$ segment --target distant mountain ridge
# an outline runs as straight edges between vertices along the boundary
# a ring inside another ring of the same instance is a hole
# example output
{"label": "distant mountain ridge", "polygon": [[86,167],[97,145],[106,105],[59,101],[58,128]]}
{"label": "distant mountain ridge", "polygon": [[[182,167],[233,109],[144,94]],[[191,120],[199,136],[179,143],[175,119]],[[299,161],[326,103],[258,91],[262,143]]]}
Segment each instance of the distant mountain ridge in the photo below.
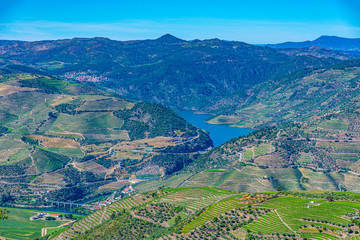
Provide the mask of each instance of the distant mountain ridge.
{"label": "distant mountain ridge", "polygon": [[273,48],[305,48],[313,46],[316,46],[326,48],[333,50],[349,52],[360,52],[360,38],[346,38],[335,36],[322,36],[312,41],[294,42],[287,42],[275,44],[267,44],[266,46]]}
{"label": "distant mountain ridge", "polygon": [[345,52],[327,49],[328,48],[324,48],[317,46],[310,46],[312,47],[298,48],[286,48],[284,49],[280,48],[279,50],[280,52],[290,56],[313,56],[319,58],[332,58],[340,60],[345,60],[356,59],[360,58],[360,53],[359,51],[359,55],[353,53],[355,52]]}
{"label": "distant mountain ridge", "polygon": [[239,104],[246,94],[245,90],[255,84],[303,69],[314,67],[324,67],[332,65],[340,60],[314,57],[310,55],[306,56],[290,56],[275,49],[247,44],[242,42],[220,40],[216,39],[185,41],[168,34],[159,38],[151,40],[117,41],[105,38],[77,38],[49,41],[0,43],[0,50],[1,58],[10,61],[41,69],[54,75],[93,82],[97,85],[111,89],[124,96],[131,99],[160,103],[173,109],[189,109],[210,111]]}

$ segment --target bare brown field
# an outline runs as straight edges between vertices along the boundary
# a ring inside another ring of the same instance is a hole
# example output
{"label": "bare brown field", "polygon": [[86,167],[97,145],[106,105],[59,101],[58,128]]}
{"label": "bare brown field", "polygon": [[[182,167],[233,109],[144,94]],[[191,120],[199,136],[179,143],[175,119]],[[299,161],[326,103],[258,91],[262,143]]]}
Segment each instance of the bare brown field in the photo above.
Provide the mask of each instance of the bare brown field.
{"label": "bare brown field", "polygon": [[130,159],[141,159],[143,156],[143,154],[136,153],[130,152],[115,152],[115,154],[110,157],[113,160],[120,160],[129,158]]}
{"label": "bare brown field", "polygon": [[82,171],[86,171],[93,172],[95,174],[105,173],[107,170],[106,168],[101,165],[97,163],[92,161],[87,161],[89,162],[79,163],[73,163],[73,166],[79,170]]}
{"label": "bare brown field", "polygon": [[45,173],[35,178],[31,183],[38,184],[50,184],[59,185],[61,186],[67,184],[63,181],[64,177],[64,176],[58,173]]}
{"label": "bare brown field", "polygon": [[102,186],[98,188],[98,191],[108,191],[117,190],[123,187],[124,186],[128,185],[131,182],[127,181],[122,181],[118,182],[113,182]]}
{"label": "bare brown field", "polygon": [[154,149],[155,148],[159,148],[176,145],[181,143],[183,139],[179,137],[175,138],[167,137],[157,137],[153,138],[148,138],[139,140],[131,141],[127,141],[121,142],[115,145],[113,149],[116,150],[124,150],[122,151],[131,150],[140,150],[138,149],[146,150],[146,149],[150,151]]}
{"label": "bare brown field", "polygon": [[80,148],[80,144],[74,140],[70,139],[66,139],[53,137],[49,137],[37,135],[30,135],[28,136],[34,139],[39,140],[40,144],[47,148],[51,147],[60,148]]}
{"label": "bare brown field", "polygon": [[1,151],[0,154],[0,165],[2,161],[3,162],[4,162],[8,160],[10,156],[14,154],[16,151],[16,149],[11,149],[13,150],[8,149],[8,150]]}
{"label": "bare brown field", "polygon": [[116,140],[120,139],[125,140],[130,140],[130,138],[127,132],[127,131],[123,130],[125,131],[120,131],[120,133],[118,134],[84,134],[86,138],[96,139],[101,140],[107,141],[112,140]]}
{"label": "bare brown field", "polygon": [[60,95],[56,97],[56,98],[52,100],[54,102],[50,105],[53,107],[54,107],[61,104],[67,103],[75,99],[77,97],[70,95]]}
{"label": "bare brown field", "polygon": [[28,91],[35,91],[35,88],[20,87],[11,85],[4,84],[0,83],[0,95],[1,97],[9,95],[14,93]]}
{"label": "bare brown field", "polygon": [[266,166],[264,165],[271,166],[281,166],[285,164],[287,164],[286,163],[282,157],[276,154],[272,154],[270,155],[266,155],[257,157],[257,158],[253,161],[259,165],[261,165]]}

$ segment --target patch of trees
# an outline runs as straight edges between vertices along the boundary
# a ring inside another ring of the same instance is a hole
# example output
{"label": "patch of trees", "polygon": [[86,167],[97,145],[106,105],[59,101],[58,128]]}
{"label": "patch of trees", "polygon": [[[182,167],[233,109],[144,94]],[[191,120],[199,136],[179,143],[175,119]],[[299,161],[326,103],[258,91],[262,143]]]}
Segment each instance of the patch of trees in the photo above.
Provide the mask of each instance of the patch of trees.
{"label": "patch of trees", "polygon": [[103,157],[99,158],[97,158],[93,161],[105,167],[106,168],[110,168],[114,166],[114,162],[109,158]]}
{"label": "patch of trees", "polygon": [[213,146],[213,143],[208,133],[199,130],[199,137],[190,141],[187,140],[187,142],[173,146],[169,146],[167,147],[163,150],[160,152],[167,153],[189,153],[193,152],[202,151],[208,148]]}
{"label": "patch of trees", "polygon": [[[146,208],[142,208],[137,211],[136,212],[136,216],[137,215],[149,218],[155,221],[156,222],[161,223],[169,221],[172,218],[178,213],[186,210],[184,207],[171,205],[167,203],[152,203],[148,205],[147,204]],[[180,217],[180,220],[178,220],[178,223],[181,219],[180,215],[176,217]],[[175,221],[177,224],[176,220],[175,218]]]}
{"label": "patch of trees", "polygon": [[87,171],[81,172],[74,168],[70,167],[71,168],[66,168],[62,173],[65,177],[65,181],[67,182],[68,186],[74,186],[80,183],[87,182],[94,182],[98,181],[103,180],[103,178],[94,174],[94,173]]}
{"label": "patch of trees", "polygon": [[9,192],[7,192],[0,195],[0,205],[5,205],[9,203],[11,203],[15,200],[13,196],[11,196]]}
{"label": "patch of trees", "polygon": [[[41,90],[41,92],[48,93],[58,93],[60,89],[58,88],[54,85],[48,84],[49,79],[43,78],[36,78],[34,79],[30,79],[22,80],[18,81],[18,82],[22,88],[23,87],[36,88]],[[58,81],[60,81],[59,79]]]}
{"label": "patch of trees", "polygon": [[22,136],[21,139],[23,142],[33,145],[38,145],[39,143],[39,141],[35,139],[25,136]]}
{"label": "patch of trees", "polygon": [[14,64],[10,64],[6,66],[6,67],[9,73],[25,73],[40,74],[44,76],[48,76],[49,74],[43,71],[37,69],[22,65]]}
{"label": "patch of trees", "polygon": [[156,155],[151,159],[152,163],[153,163],[160,166],[165,168],[165,173],[167,174],[171,174],[180,170],[187,165],[188,165],[194,160],[187,155],[173,154],[162,154],[160,155]]}
{"label": "patch of trees", "polygon": [[75,110],[78,106],[77,104],[67,103],[62,103],[64,104],[60,104],[56,106],[55,107],[56,110],[61,113],[65,113],[70,115],[74,115],[78,112]]}
{"label": "patch of trees", "polygon": [[10,131],[7,127],[0,125],[0,136],[4,134],[11,132]]}
{"label": "patch of trees", "polygon": [[358,59],[353,59],[351,60],[341,61],[336,64],[333,64],[335,65],[329,67],[329,69],[342,70],[347,69],[345,68],[356,67],[360,67],[360,60]]}
{"label": "patch of trees", "polygon": [[89,192],[88,191],[84,186],[75,186],[71,187],[68,187],[64,188],[54,191],[50,192],[48,195],[49,198],[58,201],[76,201],[76,200],[84,198]]}
{"label": "patch of trees", "polygon": [[3,220],[8,218],[8,213],[7,209],[2,209],[0,206],[0,220]]}
{"label": "patch of trees", "polygon": [[14,165],[0,165],[0,176],[5,176],[20,175],[25,174],[25,169],[23,164],[18,164]]}
{"label": "patch of trees", "polygon": [[175,135],[174,131],[178,130],[186,133],[186,136],[196,136],[196,127],[192,125],[187,123],[184,119],[174,112],[159,104],[155,104],[140,102],[141,103],[136,103],[134,107],[130,109],[120,110],[114,112],[114,116],[124,120],[124,123],[122,127],[123,130],[127,130],[131,139],[141,139],[146,137],[167,136],[173,136]]}

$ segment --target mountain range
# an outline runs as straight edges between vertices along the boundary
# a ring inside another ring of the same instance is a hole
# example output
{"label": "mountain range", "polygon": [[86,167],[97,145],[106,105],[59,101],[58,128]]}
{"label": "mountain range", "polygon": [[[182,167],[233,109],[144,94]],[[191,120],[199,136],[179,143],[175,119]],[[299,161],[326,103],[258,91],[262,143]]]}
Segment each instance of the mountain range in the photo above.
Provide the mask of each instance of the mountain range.
{"label": "mountain range", "polygon": [[358,55],[360,51],[360,38],[346,38],[335,36],[320,36],[320,37],[312,41],[296,42],[287,42],[275,44],[267,44],[266,46],[273,48],[306,48],[314,46],[340,51],[352,53]]}
{"label": "mountain range", "polygon": [[[334,191],[360,192],[360,101],[360,66],[358,40],[324,36],[314,41],[263,46],[256,46],[240,42],[215,39],[186,41],[167,34],[155,40],[116,41],[105,38],[80,38],[32,42],[2,40],[0,46],[0,206],[17,207],[49,207],[54,203],[68,205],[86,202],[82,207],[71,209],[73,213],[89,214],[69,223],[64,227],[42,229],[44,238],[59,239],[312,239],[333,239],[346,236],[357,237],[360,224],[356,217],[346,226],[348,212],[357,217],[359,207],[359,194]],[[249,135],[235,138],[213,148],[209,133],[187,122],[172,110],[189,109],[211,113],[215,116],[207,122],[255,129]],[[5,230],[6,237],[19,236],[19,232]],[[14,216],[12,221],[16,227],[25,220]]]}
{"label": "mountain range", "polygon": [[116,41],[105,38],[93,38],[89,39],[79,38],[50,41],[24,42],[14,41],[4,41],[0,43],[1,58],[17,63],[40,69],[48,73],[59,77],[85,81],[114,91],[127,98],[159,103],[176,110],[189,109],[208,111],[235,106],[242,102],[248,88],[256,84],[307,68],[330,66],[342,59],[353,58],[348,55],[337,53],[330,54],[322,49],[314,49],[311,54],[304,55],[285,53],[280,50],[233,41],[224,41],[217,39],[185,41],[168,34],[154,40]]}

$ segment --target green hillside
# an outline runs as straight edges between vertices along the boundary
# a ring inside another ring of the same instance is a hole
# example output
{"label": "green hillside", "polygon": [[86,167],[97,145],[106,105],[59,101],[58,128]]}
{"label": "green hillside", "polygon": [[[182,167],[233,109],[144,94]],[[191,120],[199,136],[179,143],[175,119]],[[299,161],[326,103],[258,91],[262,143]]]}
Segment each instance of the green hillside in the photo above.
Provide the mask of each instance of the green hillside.
{"label": "green hillside", "polygon": [[252,195],[248,193],[243,194],[214,188],[179,188],[175,189],[163,189],[134,195],[118,201],[78,221],[63,231],[57,233],[50,239],[189,239],[349,239],[358,237],[360,224],[358,217],[360,207],[358,194],[339,192],[304,191],[256,193]]}
{"label": "green hillside", "polygon": [[338,55],[339,53],[329,54],[330,49],[325,54],[318,50],[317,57],[309,56],[290,56],[274,49],[233,41],[224,41],[217,39],[186,41],[167,34],[157,39],[151,40],[127,41],[117,41],[105,38],[78,38],[50,41],[20,42],[5,42],[0,48],[3,58],[7,60],[13,60],[36,68],[40,68],[54,75],[85,81],[111,89],[129,98],[162,104],[173,109],[222,110],[226,108],[234,109],[241,105],[248,94],[246,90],[257,84],[280,76],[311,67],[326,67],[340,61],[331,57]]}
{"label": "green hillside", "polygon": [[[101,192],[115,190],[129,184],[128,178],[165,176],[179,170],[197,158],[197,151],[206,149],[212,145],[209,134],[188,123],[174,112],[160,105],[143,102],[133,102],[91,86],[71,81],[65,81],[46,74],[38,70],[19,65],[6,64],[0,67],[0,197],[9,193],[16,197],[5,200],[0,200],[0,204],[31,205],[41,205],[44,198],[68,201],[75,201],[86,197],[99,195]],[[118,180],[125,180],[121,187],[110,185]]]}
{"label": "green hillside", "polygon": [[327,68],[308,69],[301,71],[259,84],[249,89],[249,94],[242,106],[235,110],[227,111],[225,115],[220,115],[210,120],[210,123],[220,124],[224,122],[236,126],[241,127],[260,128],[265,126],[269,126],[283,122],[310,122],[328,115],[336,111],[356,111],[360,107],[358,103],[360,71],[360,60],[350,60],[339,63]]}

